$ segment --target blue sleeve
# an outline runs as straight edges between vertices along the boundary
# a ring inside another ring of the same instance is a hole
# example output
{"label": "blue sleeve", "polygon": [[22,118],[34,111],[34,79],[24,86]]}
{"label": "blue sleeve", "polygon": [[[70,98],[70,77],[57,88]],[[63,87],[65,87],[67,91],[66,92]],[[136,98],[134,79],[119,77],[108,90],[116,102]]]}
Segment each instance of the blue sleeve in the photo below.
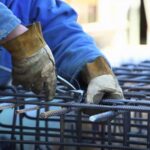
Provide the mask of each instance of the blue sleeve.
{"label": "blue sleeve", "polygon": [[0,2],[0,40],[4,38],[16,28],[16,26],[20,24],[20,20],[14,15],[13,14],[5,5]]}
{"label": "blue sleeve", "polygon": [[81,27],[77,22],[77,15],[75,11],[67,4],[66,3],[61,1],[62,0],[36,0],[35,4],[33,4],[34,10],[32,14],[32,22],[35,21],[40,21],[42,25],[43,34],[46,41],[50,47],[55,57],[58,74],[71,79],[74,79],[76,76],[80,71],[85,64],[92,61],[96,58],[103,55],[99,49],[97,48],[95,43],[92,38],[83,31]]}

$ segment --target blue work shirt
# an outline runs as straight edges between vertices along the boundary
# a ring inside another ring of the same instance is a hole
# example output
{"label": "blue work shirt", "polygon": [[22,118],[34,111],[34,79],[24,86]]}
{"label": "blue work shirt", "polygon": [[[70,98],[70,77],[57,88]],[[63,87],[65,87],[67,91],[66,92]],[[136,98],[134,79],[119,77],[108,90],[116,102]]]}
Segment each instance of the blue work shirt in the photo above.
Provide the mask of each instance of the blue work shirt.
{"label": "blue work shirt", "polygon": [[[58,74],[69,79],[74,79],[79,72],[86,63],[92,61],[98,57],[103,55],[96,45],[92,38],[84,32],[80,25],[77,22],[77,15],[75,11],[66,3],[60,0],[0,0],[0,2],[6,5],[14,14],[16,16],[20,19],[22,24],[25,26],[37,21],[41,22],[43,35],[45,40],[51,49],[56,61],[56,66]],[[11,63],[9,54],[3,49],[1,52],[1,58],[0,63],[6,66],[10,67]],[[1,29],[1,22],[0,27]],[[1,12],[1,7],[0,10]],[[12,22],[13,24],[13,19]]]}

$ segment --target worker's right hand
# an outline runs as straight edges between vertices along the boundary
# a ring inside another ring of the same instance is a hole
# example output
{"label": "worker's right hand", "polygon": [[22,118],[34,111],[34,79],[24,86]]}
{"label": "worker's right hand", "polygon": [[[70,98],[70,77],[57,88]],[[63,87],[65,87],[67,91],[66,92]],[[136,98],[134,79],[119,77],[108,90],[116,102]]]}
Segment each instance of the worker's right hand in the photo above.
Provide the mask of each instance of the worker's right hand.
{"label": "worker's right hand", "polygon": [[13,84],[17,85],[21,84],[24,88],[29,89],[36,93],[40,93],[44,88],[46,94],[48,97],[48,99],[52,99],[54,97],[55,93],[56,83],[55,62],[52,54],[50,49],[45,42],[42,36],[40,27],[41,26],[37,23],[30,26],[28,31],[27,31],[21,35],[3,44],[3,45],[12,55],[12,59],[13,71],[12,76],[13,74]]}
{"label": "worker's right hand", "polygon": [[30,57],[28,57],[22,60],[19,60],[13,59],[13,83],[14,85],[18,85],[21,84],[26,89],[30,89],[34,92],[36,93],[40,93],[41,90],[44,89],[48,98],[48,99],[52,99],[55,94],[56,78],[55,70],[54,61],[53,57],[48,46],[46,46],[40,49],[40,50]]}

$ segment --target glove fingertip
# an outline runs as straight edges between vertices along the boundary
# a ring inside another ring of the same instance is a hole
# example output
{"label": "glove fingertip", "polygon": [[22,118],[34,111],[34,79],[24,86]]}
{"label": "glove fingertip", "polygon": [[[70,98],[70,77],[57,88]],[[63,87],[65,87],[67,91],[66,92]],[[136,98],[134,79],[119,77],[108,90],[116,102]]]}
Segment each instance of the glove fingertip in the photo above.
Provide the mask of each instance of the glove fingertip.
{"label": "glove fingertip", "polygon": [[85,102],[89,104],[95,104],[95,103],[93,99],[93,95],[87,95],[86,100]]}
{"label": "glove fingertip", "polygon": [[104,92],[101,92],[97,93],[95,96],[94,94],[93,100],[94,105],[95,104],[99,104],[101,101],[104,95]]}
{"label": "glove fingertip", "polygon": [[32,90],[35,94],[39,94],[41,90],[37,88],[32,88]]}
{"label": "glove fingertip", "polygon": [[48,90],[48,96],[49,100],[51,100],[55,97],[56,91],[56,82],[54,81],[52,81],[51,86],[49,83]]}
{"label": "glove fingertip", "polygon": [[13,79],[12,82],[12,83],[14,86],[18,86],[19,84],[19,82],[18,81]]}
{"label": "glove fingertip", "polygon": [[46,93],[46,96],[48,101],[51,100],[55,97],[55,94],[50,92]]}

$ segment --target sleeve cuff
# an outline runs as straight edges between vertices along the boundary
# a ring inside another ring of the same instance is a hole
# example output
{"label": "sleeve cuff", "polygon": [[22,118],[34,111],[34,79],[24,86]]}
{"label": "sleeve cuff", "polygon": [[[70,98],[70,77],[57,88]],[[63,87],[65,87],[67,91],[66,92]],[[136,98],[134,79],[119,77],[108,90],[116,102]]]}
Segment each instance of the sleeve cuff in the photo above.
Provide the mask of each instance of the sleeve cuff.
{"label": "sleeve cuff", "polygon": [[1,15],[0,20],[0,40],[1,40],[7,37],[9,33],[10,33],[21,23],[20,19],[15,16],[11,10],[6,7],[6,6],[1,3],[0,4],[0,17]]}
{"label": "sleeve cuff", "polygon": [[5,25],[5,29],[4,27],[0,29],[0,40],[4,39],[5,38],[18,26],[21,22],[20,20],[16,18],[17,19],[11,19],[8,21],[7,22]]}

